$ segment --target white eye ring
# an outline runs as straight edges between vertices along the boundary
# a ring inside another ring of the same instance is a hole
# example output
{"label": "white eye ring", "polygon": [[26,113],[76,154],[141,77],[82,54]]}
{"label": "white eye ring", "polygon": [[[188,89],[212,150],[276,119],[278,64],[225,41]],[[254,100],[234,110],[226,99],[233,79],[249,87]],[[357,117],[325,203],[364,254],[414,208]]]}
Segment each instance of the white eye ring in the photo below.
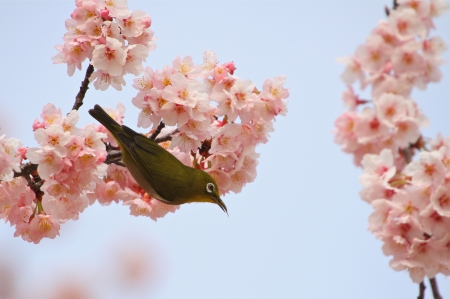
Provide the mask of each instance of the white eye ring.
{"label": "white eye ring", "polygon": [[213,193],[215,188],[214,184],[212,183],[207,183],[206,187],[206,191],[209,193]]}

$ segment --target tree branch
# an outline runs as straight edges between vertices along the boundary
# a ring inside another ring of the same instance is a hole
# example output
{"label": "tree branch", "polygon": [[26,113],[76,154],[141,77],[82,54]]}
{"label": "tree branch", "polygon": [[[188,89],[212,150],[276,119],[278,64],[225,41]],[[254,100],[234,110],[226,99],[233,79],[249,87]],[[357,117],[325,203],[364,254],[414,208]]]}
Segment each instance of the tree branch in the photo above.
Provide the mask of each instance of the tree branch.
{"label": "tree branch", "polygon": [[433,295],[434,299],[443,299],[443,298],[440,294],[438,289],[437,280],[436,282],[435,277],[429,279],[432,290]]}
{"label": "tree branch", "polygon": [[149,138],[154,141],[158,135],[159,135],[161,131],[165,126],[164,122],[161,121],[155,131]]}
{"label": "tree branch", "polygon": [[425,291],[426,287],[423,281],[419,284],[419,297],[418,295],[417,299],[425,299]]}
{"label": "tree branch", "polygon": [[89,64],[88,68],[87,68],[85,77],[81,84],[80,89],[80,90],[77,95],[72,110],[78,110],[83,104],[83,100],[87,91],[89,87],[88,86],[90,82],[89,79],[93,72],[94,72],[94,68],[92,64]]}
{"label": "tree branch", "polygon": [[110,150],[112,151],[108,151],[107,159],[103,162],[106,164],[109,164],[114,163],[114,162],[122,159],[122,154],[120,150]]}
{"label": "tree branch", "polygon": [[178,132],[178,129],[175,129],[174,131],[159,138],[156,138],[154,141],[157,143],[161,143],[163,142],[172,140],[172,135]]}

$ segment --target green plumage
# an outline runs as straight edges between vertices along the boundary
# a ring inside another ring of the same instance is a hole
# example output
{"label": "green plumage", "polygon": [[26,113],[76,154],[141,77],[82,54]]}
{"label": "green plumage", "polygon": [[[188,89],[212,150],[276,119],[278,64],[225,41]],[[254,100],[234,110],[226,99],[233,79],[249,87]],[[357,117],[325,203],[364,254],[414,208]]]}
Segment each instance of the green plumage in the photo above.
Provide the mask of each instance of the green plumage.
{"label": "green plumage", "polygon": [[[140,134],[125,126],[121,126],[104,111],[99,105],[95,105],[94,109],[89,110],[90,115],[104,125],[112,134],[120,146],[122,153],[123,161],[138,184],[148,193],[155,198],[167,204],[179,205],[184,203],[193,202],[212,202],[218,204],[226,213],[226,206],[220,198],[217,185],[214,179],[206,172],[186,166],[182,163],[174,156],[155,142],[145,136]],[[208,184],[213,184],[213,187]]]}

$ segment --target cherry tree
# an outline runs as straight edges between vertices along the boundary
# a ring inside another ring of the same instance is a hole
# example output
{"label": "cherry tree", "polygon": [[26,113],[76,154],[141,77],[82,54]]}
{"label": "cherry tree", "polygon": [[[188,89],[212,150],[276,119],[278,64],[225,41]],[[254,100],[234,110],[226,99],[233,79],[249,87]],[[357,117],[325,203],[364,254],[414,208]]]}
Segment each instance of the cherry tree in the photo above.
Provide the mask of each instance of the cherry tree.
{"label": "cherry tree", "polygon": [[[441,298],[435,278],[437,274],[450,275],[450,139],[438,135],[433,141],[423,136],[419,129],[428,126],[428,120],[411,96],[414,87],[425,91],[429,83],[438,83],[443,76],[439,68],[444,62],[440,55],[448,48],[442,38],[431,34],[435,26],[433,20],[443,14],[450,7],[445,0],[395,0],[393,9],[386,8],[387,19],[379,22],[362,45],[358,47],[352,56],[338,60],[346,66],[341,78],[348,87],[341,97],[348,110],[335,120],[335,140],[345,152],[353,155],[354,163],[364,169],[360,179],[363,188],[360,192],[360,197],[374,208],[369,218],[369,230],[383,242],[382,250],[385,255],[392,257],[389,264],[396,271],[408,271],[412,281],[419,284],[419,299],[425,296],[424,278],[428,276],[435,299]],[[361,98],[355,91],[354,86],[359,84],[360,90],[370,89],[371,99]],[[413,160],[414,154],[418,154],[418,159]]]}

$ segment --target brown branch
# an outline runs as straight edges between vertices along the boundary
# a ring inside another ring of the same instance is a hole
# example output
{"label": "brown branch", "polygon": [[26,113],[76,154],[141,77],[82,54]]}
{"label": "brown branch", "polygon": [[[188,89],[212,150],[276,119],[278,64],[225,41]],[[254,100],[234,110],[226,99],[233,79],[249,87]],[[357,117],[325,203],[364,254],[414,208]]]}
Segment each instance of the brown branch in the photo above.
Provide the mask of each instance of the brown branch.
{"label": "brown branch", "polygon": [[443,299],[443,298],[440,294],[438,288],[437,282],[435,278],[435,277],[429,279],[432,290],[433,296],[434,299]]}
{"label": "brown branch", "polygon": [[165,126],[164,122],[161,121],[155,131],[149,138],[154,141],[158,135],[159,135],[161,131]]}
{"label": "brown branch", "polygon": [[72,110],[78,110],[83,104],[83,100],[87,91],[89,87],[88,86],[90,82],[89,79],[93,72],[94,72],[94,68],[92,64],[89,64],[89,67],[87,68],[85,77],[81,84],[80,89],[80,90],[77,95]]}
{"label": "brown branch", "polygon": [[103,162],[106,164],[110,164],[113,163],[122,159],[122,154],[120,150],[110,150],[112,151],[108,151],[107,159]]}
{"label": "brown branch", "polygon": [[172,135],[178,132],[178,129],[175,129],[174,131],[159,138],[156,138],[154,141],[157,143],[161,143],[163,142],[172,140]]}
{"label": "brown branch", "polygon": [[425,299],[425,291],[426,287],[423,281],[419,284],[419,297],[418,295],[417,299]]}
{"label": "brown branch", "polygon": [[26,175],[30,176],[31,174],[37,170],[37,164],[27,163],[22,165],[21,166],[21,172],[14,172],[14,177],[22,176],[26,176]]}

